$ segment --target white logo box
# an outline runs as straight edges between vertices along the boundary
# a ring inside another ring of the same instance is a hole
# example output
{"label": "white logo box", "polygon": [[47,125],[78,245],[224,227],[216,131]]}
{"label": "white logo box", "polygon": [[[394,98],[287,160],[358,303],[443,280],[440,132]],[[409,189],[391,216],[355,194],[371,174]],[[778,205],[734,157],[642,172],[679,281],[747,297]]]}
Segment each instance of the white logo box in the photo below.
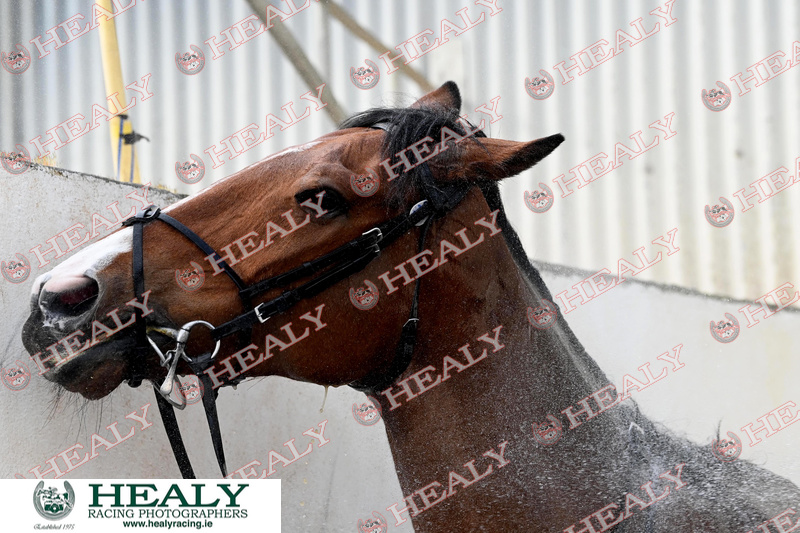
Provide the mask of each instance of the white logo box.
{"label": "white logo box", "polygon": [[0,483],[0,512],[5,518],[4,531],[63,531],[108,533],[120,531],[200,531],[207,530],[211,533],[279,533],[281,529],[281,482],[277,479],[250,479],[246,480],[208,479],[203,480],[125,479],[108,480],[84,479],[2,479]]}

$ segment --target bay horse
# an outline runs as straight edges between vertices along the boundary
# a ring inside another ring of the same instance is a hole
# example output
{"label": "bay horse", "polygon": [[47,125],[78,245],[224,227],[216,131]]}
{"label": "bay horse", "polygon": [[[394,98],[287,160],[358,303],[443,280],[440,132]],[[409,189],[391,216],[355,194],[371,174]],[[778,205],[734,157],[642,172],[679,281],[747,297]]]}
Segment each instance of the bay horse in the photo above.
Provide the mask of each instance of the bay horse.
{"label": "bay horse", "polygon": [[[532,167],[565,140],[559,134],[525,143],[490,138],[458,116],[462,97],[451,81],[406,108],[378,108],[358,114],[318,140],[277,153],[164,210],[141,212],[136,221],[65,261],[34,283],[30,315],[22,331],[25,348],[48,369],[44,377],[91,400],[104,397],[125,381],[172,381],[168,372],[197,373],[187,358],[162,353],[178,339],[186,354],[217,354],[200,372],[215,386],[257,376],[275,375],[323,385],[350,385],[369,394],[379,404],[405,499],[376,514],[369,527],[412,521],[417,531],[714,532],[785,531],[800,500],[800,491],[792,483],[745,461],[721,461],[710,449],[672,435],[643,416],[633,400],[621,397],[570,329],[506,217],[499,195],[498,182]],[[195,263],[204,267],[206,280],[198,290],[182,290],[175,281],[175,272]],[[580,424],[571,429],[561,411],[575,405]],[[378,186],[362,191],[357,176],[378,176]],[[206,250],[163,216],[191,228]],[[200,320],[208,327],[188,331],[180,326]],[[118,328],[94,326],[99,319]]]}

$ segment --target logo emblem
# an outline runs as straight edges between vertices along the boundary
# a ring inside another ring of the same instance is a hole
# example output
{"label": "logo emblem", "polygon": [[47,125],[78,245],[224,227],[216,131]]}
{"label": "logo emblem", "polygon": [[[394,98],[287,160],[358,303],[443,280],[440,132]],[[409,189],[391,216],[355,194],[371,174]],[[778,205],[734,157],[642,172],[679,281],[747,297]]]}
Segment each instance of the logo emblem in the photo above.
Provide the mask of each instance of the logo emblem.
{"label": "logo emblem", "polygon": [[710,91],[703,89],[701,93],[702,100],[705,106],[710,110],[718,112],[724,110],[730,105],[732,97],[730,89],[723,83],[717,80],[716,84],[718,88],[714,88]]}
{"label": "logo emblem", "polygon": [[547,71],[540,69],[539,74],[540,73],[542,77],[536,77],[532,79],[525,77],[525,90],[530,97],[537,100],[544,100],[552,95],[555,87],[554,80]]}
{"label": "logo emblem", "polygon": [[535,308],[527,307],[527,317],[529,322],[534,328],[542,330],[548,329],[556,323],[558,312],[557,307],[553,303],[546,299],[542,299],[542,305]]}
{"label": "logo emblem", "polygon": [[372,88],[379,82],[380,76],[378,66],[373,62],[366,58],[365,62],[367,67],[361,66],[357,69],[353,67],[350,68],[350,74],[351,80],[356,87],[360,89],[367,90]]}
{"label": "logo emblem", "polygon": [[359,424],[366,426],[371,426],[377,423],[381,418],[382,411],[378,402],[374,398],[367,396],[368,401],[362,404],[354,403],[352,406],[352,412],[355,419]]}
{"label": "logo emblem", "polygon": [[548,414],[547,417],[547,421],[541,424],[532,423],[533,435],[537,442],[545,446],[552,445],[559,441],[563,434],[563,427],[559,420],[552,415]]}
{"label": "logo emblem", "polygon": [[527,208],[536,213],[543,213],[547,211],[552,207],[554,200],[554,196],[552,190],[544,183],[540,182],[539,185],[541,190],[537,189],[532,192],[526,191],[524,193],[524,201]]}
{"label": "logo emblem", "polygon": [[60,520],[69,515],[72,510],[74,505],[75,493],[68,481],[63,481],[63,492],[59,492],[57,487],[50,485],[46,488],[44,488],[45,481],[40,481],[36,487],[33,496],[33,503],[35,508],[39,515],[48,520]]}
{"label": "logo emblem", "polygon": [[17,175],[23,173],[29,169],[31,160],[29,153],[23,145],[17,143],[16,147],[18,151],[16,152],[4,152],[0,153],[0,162],[7,172]]}
{"label": "logo emblem", "polygon": [[201,381],[195,376],[186,376],[185,381],[181,382],[179,389],[180,394],[185,398],[186,405],[192,405],[201,401],[204,393],[204,389]]}
{"label": "logo emblem", "polygon": [[376,306],[379,300],[379,295],[377,287],[372,282],[365,280],[366,286],[359,287],[356,289],[350,288],[349,293],[349,297],[352,304],[357,308],[361,310],[369,310]]}
{"label": "logo emblem", "polygon": [[3,383],[7,388],[13,391],[19,391],[24,389],[30,381],[31,375],[26,366],[20,361],[16,359],[16,366],[4,368],[0,369]]}
{"label": "logo emblem", "polygon": [[733,206],[726,198],[720,197],[719,199],[721,203],[713,206],[714,207],[705,206],[704,211],[706,220],[714,227],[724,227],[728,225],[733,221],[735,213]]}
{"label": "logo emblem", "polygon": [[30,65],[31,61],[31,57],[27,49],[21,44],[17,43],[15,46],[17,51],[9,53],[2,52],[0,55],[0,61],[4,69],[10,73],[15,74],[20,74],[26,71]]}
{"label": "logo emblem", "polygon": [[185,183],[190,184],[198,183],[204,177],[205,167],[202,158],[194,154],[190,154],[190,160],[183,163],[175,162],[175,168],[176,174],[179,179]]}
{"label": "logo emblem", "polygon": [[362,197],[368,197],[373,195],[379,190],[380,183],[379,177],[370,168],[366,174],[356,175],[351,175],[350,180],[350,184],[353,191],[358,195]]}
{"label": "logo emblem", "polygon": [[726,320],[722,320],[717,323],[711,321],[709,325],[711,334],[714,338],[716,340],[722,343],[729,343],[734,341],[738,337],[740,329],[739,323],[735,317],[729,313],[725,313]]}
{"label": "logo emblem", "polygon": [[28,278],[31,270],[30,264],[24,255],[16,253],[16,261],[13,260],[8,263],[4,261],[0,262],[0,272],[6,280],[12,283],[22,283]]}
{"label": "logo emblem", "polygon": [[742,445],[741,441],[735,433],[728,431],[727,434],[730,440],[714,440],[711,446],[713,455],[722,462],[733,462],[740,457],[742,450]]}
{"label": "logo emblem", "polygon": [[388,529],[388,524],[385,518],[380,513],[373,511],[372,515],[375,518],[369,518],[364,521],[360,519],[358,521],[358,529],[359,533],[386,533]]}
{"label": "logo emblem", "polygon": [[204,283],[205,276],[202,266],[192,260],[190,263],[190,268],[182,270],[178,269],[175,270],[175,279],[179,286],[184,290],[188,292],[193,292],[201,288]]}
{"label": "logo emblem", "polygon": [[181,72],[188,75],[193,75],[199,73],[204,68],[205,62],[205,58],[201,49],[194,45],[190,45],[191,52],[187,52],[182,55],[178,53],[175,54],[175,62],[178,69]]}

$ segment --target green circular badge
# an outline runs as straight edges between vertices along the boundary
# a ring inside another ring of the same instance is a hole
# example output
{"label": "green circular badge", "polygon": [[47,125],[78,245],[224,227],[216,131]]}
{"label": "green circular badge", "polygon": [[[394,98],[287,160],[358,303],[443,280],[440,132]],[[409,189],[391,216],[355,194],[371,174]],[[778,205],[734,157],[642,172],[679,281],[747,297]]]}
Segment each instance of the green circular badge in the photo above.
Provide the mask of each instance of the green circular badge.
{"label": "green circular badge", "polygon": [[60,520],[69,515],[73,508],[74,504],[75,492],[68,481],[64,481],[61,493],[58,488],[53,486],[44,487],[44,481],[40,481],[35,490],[33,496],[33,500],[34,506],[39,515],[48,520]]}

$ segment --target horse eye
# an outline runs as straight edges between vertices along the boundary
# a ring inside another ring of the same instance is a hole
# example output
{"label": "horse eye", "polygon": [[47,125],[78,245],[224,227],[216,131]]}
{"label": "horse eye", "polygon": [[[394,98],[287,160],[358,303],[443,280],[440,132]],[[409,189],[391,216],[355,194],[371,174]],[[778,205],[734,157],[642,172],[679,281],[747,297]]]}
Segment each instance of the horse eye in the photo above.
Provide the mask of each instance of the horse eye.
{"label": "horse eye", "polygon": [[343,214],[347,212],[348,205],[343,196],[333,189],[325,187],[323,188],[316,188],[303,191],[295,195],[295,199],[302,208],[317,218],[332,218]]}

